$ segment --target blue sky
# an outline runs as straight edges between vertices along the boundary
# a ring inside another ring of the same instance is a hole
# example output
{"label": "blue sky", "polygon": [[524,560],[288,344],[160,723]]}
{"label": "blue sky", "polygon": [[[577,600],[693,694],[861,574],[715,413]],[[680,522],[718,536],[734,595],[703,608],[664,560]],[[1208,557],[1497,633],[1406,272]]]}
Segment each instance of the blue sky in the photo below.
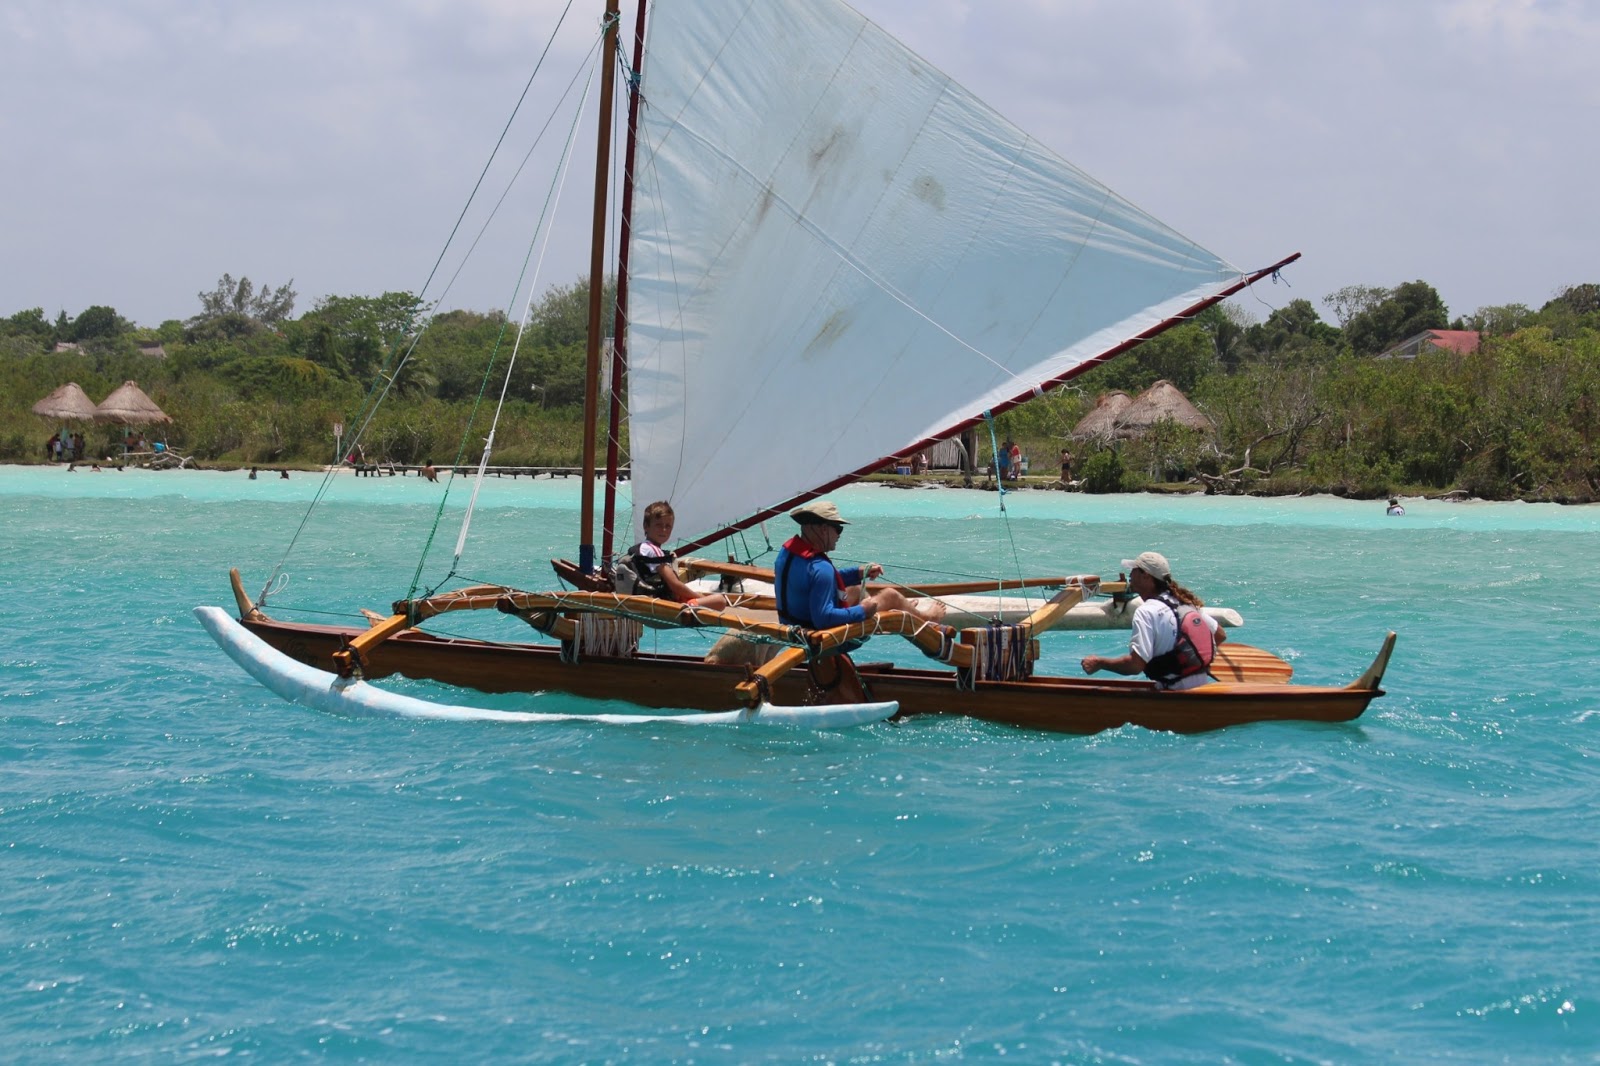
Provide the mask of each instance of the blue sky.
{"label": "blue sky", "polygon": [[[1600,280],[1600,220],[1592,190],[1599,169],[1600,5],[1529,0],[1188,0],[859,0],[856,7],[1055,150],[1146,209],[1244,268],[1302,251],[1284,286],[1266,286],[1242,305],[1257,316],[1298,296],[1314,301],[1347,284],[1390,286],[1419,277],[1435,285],[1454,314],[1509,301],[1537,306],[1566,284]],[[223,272],[274,285],[293,279],[302,312],[321,296],[419,289],[565,0],[283,0],[262,4],[162,0],[12,0],[0,9],[0,205],[0,316],[34,306],[71,315],[102,302],[143,325],[190,316]],[[465,271],[443,303],[485,310],[508,305],[515,282],[512,250],[500,248],[496,267]],[[582,224],[556,231],[543,268],[544,283],[567,283],[588,269]],[[551,69],[576,70],[597,18],[594,0],[577,0]],[[506,213],[531,220],[546,190],[527,185]],[[566,195],[576,204],[593,163],[577,159]]]}

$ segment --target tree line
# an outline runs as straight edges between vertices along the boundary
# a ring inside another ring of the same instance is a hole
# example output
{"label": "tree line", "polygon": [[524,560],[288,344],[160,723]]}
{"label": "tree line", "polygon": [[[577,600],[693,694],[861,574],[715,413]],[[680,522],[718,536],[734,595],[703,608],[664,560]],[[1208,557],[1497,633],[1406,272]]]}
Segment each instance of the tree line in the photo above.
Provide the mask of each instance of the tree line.
{"label": "tree line", "polygon": [[[334,425],[344,425],[346,441],[373,411],[361,440],[365,455],[401,463],[475,462],[502,386],[506,384],[506,410],[497,433],[496,461],[506,465],[575,465],[580,452],[588,294],[586,278],[546,292],[522,332],[501,313],[458,310],[436,313],[411,293],[323,297],[309,311],[295,318],[293,282],[273,289],[224,274],[213,291],[199,293],[200,311],[188,320],[169,320],[154,329],[137,327],[108,307],[91,307],[72,319],[61,313],[52,321],[37,307],[0,320],[0,401],[7,416],[0,431],[0,461],[42,459],[40,420],[28,412],[32,404],[65,381],[76,381],[96,400],[126,380],[136,380],[174,421],[153,433],[204,465],[324,464],[334,458]],[[166,357],[144,355],[139,345],[160,343]]]}
{"label": "tree line", "polygon": [[[1125,491],[1194,481],[1215,492],[1330,492],[1362,496],[1459,491],[1491,499],[1599,500],[1600,284],[1569,285],[1537,309],[1511,303],[1452,318],[1435,288],[1419,279],[1391,288],[1348,285],[1315,304],[1299,298],[1257,320],[1237,303],[1220,305],[998,420],[997,432],[1020,442],[1038,475],[1066,446],[1090,491]],[[47,430],[28,408],[69,379],[97,398],[134,379],[175,419],[163,432],[169,445],[208,465],[321,464],[334,457],[333,424],[353,430],[374,396],[386,394],[362,437],[366,455],[405,463],[474,462],[515,347],[495,459],[505,465],[574,465],[579,461],[587,308],[587,279],[550,289],[521,333],[501,312],[437,311],[410,293],[325,297],[296,318],[293,282],[275,288],[224,274],[191,318],[141,328],[105,305],[51,318],[36,307],[0,321],[0,461],[40,461]],[[1215,433],[1165,425],[1130,441],[1072,441],[1071,429],[1106,390],[1135,393],[1162,379],[1173,382],[1213,421]],[[1476,353],[1426,352],[1414,359],[1373,358],[1427,329],[1475,330],[1482,338]],[[165,359],[141,354],[140,344],[161,343]]]}
{"label": "tree line", "polygon": [[[1460,492],[1484,498],[1589,502],[1600,498],[1600,284],[1566,286],[1537,310],[1518,304],[1487,307],[1453,320],[1433,286],[1415,280],[1390,289],[1350,285],[1321,301],[1333,321],[1324,320],[1310,300],[1297,299],[1255,322],[1234,303],[1213,307],[1039,401],[1000,417],[1005,433],[1034,442],[1035,454],[1054,461],[1040,446],[1072,448],[1086,488],[1095,491],[1128,491],[1171,482],[1196,482],[1215,492],[1325,492],[1370,498],[1394,492],[1425,494]],[[1176,384],[1215,425],[1214,434],[1166,424],[1134,441],[1072,442],[1067,434],[1101,394],[1115,389],[1134,394],[1162,378]],[[1472,355],[1426,349],[1414,359],[1374,358],[1432,328],[1478,331],[1480,346]]]}

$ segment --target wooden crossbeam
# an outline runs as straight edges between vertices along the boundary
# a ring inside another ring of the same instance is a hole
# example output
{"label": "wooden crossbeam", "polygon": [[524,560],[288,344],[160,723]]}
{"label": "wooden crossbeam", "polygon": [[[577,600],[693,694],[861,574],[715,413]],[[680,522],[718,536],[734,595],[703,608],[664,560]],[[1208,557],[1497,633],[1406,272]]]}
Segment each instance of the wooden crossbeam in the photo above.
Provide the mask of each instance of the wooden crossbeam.
{"label": "wooden crossbeam", "polygon": [[[868,582],[868,592],[892,587],[909,595],[929,597],[1005,591],[1029,588],[1058,588],[1074,584],[1093,589],[1106,587],[1096,575],[1028,577],[1020,580],[999,580],[995,579],[912,585],[890,582]],[[775,578],[770,568],[695,558],[679,561],[678,568],[686,581],[705,576],[724,576],[772,583]],[[1122,584],[1118,582],[1116,592],[1121,590]]]}

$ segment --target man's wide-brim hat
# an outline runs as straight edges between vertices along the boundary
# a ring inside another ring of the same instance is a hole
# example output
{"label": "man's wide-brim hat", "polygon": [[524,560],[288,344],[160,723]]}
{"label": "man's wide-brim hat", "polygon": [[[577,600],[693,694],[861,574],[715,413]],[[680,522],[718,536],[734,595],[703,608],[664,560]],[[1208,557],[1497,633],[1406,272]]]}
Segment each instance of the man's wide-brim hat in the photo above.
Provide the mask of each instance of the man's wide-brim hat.
{"label": "man's wide-brim hat", "polygon": [[790,517],[801,524],[816,523],[824,523],[842,525],[849,524],[841,515],[835,504],[827,500],[818,500],[803,505],[790,512]]}

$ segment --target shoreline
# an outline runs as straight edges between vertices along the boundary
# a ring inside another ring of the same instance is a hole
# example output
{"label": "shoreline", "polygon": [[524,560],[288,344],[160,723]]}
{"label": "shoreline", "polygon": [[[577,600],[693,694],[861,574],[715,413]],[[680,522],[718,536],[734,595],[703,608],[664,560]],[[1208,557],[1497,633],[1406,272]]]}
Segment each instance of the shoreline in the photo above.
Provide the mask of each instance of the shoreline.
{"label": "shoreline", "polygon": [[[1435,492],[1374,492],[1340,491],[1334,488],[1305,489],[1258,489],[1234,493],[1210,493],[1202,483],[1155,483],[1131,492],[1087,494],[1109,496],[1133,495],[1247,497],[1270,499],[1326,497],[1361,501],[1383,500],[1392,496],[1401,500],[1422,500],[1450,502],[1543,502],[1577,506],[1598,501],[1537,500],[1527,501],[1517,499],[1495,500],[1474,496],[1464,490],[1446,490]],[[878,484],[893,488],[916,489],[932,485],[943,487],[993,492],[997,488],[994,476],[975,478],[946,474],[901,475],[896,474],[873,474],[861,479],[860,483]],[[1007,483],[1006,491],[1025,490],[1084,493],[1079,481],[1064,483],[1058,478],[1026,476]]]}
{"label": "shoreline", "polygon": [[[1556,499],[1542,500],[1507,499],[1498,500],[1474,496],[1462,490],[1380,492],[1339,491],[1335,488],[1273,490],[1269,488],[1236,493],[1208,493],[1204,485],[1193,483],[1150,484],[1132,492],[1086,493],[1079,482],[1064,484],[1058,479],[1036,474],[1006,483],[1006,491],[1059,492],[1101,497],[1174,496],[1209,496],[1218,498],[1307,499],[1322,497],[1355,501],[1377,501],[1393,495],[1403,501],[1511,503],[1549,503],[1572,508],[1600,501]],[[0,462],[0,469],[45,471],[55,469],[63,473],[88,473],[92,465],[100,465],[100,472],[123,472],[131,470],[180,476],[192,472],[237,475],[248,472],[252,466],[222,463],[161,469],[103,459],[71,464],[43,462]],[[332,473],[341,478],[392,477],[422,481],[419,464],[395,464],[379,468],[360,469],[346,465],[256,464],[259,480],[296,480],[280,476],[283,470],[304,477]],[[995,477],[969,478],[951,471],[916,475],[871,474],[856,483],[900,490],[943,488],[993,493],[996,489]],[[578,479],[576,467],[488,467],[486,472],[497,481],[562,481]],[[458,478],[471,478],[476,472],[476,466],[455,467]],[[451,466],[435,466],[441,479],[449,478]]]}

